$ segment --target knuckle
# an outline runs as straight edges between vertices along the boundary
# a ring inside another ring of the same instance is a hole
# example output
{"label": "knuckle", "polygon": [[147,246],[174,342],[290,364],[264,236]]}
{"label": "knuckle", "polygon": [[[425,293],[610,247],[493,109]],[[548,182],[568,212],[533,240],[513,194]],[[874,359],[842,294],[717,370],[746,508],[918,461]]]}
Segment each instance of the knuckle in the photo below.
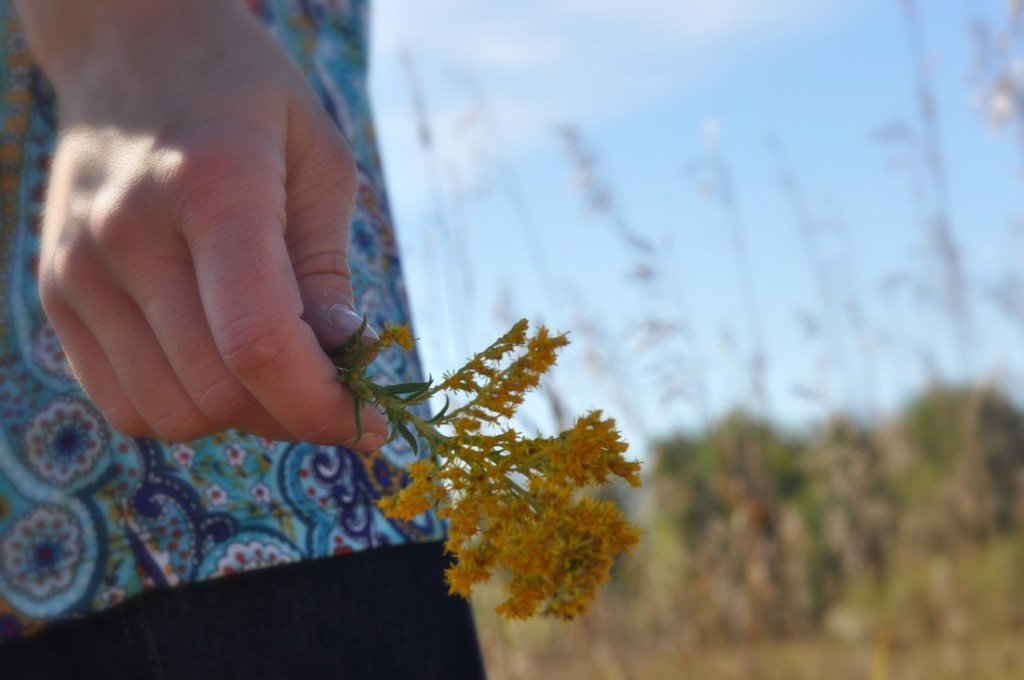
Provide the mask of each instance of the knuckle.
{"label": "knuckle", "polygon": [[64,303],[65,298],[56,275],[51,268],[47,268],[40,272],[38,287],[41,306],[45,315],[52,321],[55,312],[60,305]]}
{"label": "knuckle", "polygon": [[74,239],[55,252],[44,276],[47,280],[47,287],[51,292],[75,290],[86,284],[94,282],[102,275],[102,269],[90,247],[80,239]]}
{"label": "knuckle", "polygon": [[211,432],[214,431],[209,422],[191,403],[180,406],[163,415],[155,418],[150,424],[152,430],[161,439],[173,442],[184,442],[191,441]]}
{"label": "knuckle", "polygon": [[130,437],[146,437],[152,435],[152,430],[130,404],[119,404],[101,409],[102,415],[111,427],[121,433]]}
{"label": "knuckle", "polygon": [[325,112],[321,111],[310,119],[306,119],[308,124],[300,126],[300,131],[295,140],[298,164],[304,167],[310,175],[303,183],[312,183],[322,190],[331,189],[354,189],[358,172],[357,162],[349,144],[343,133]]}
{"label": "knuckle", "polygon": [[249,313],[233,320],[215,333],[215,342],[226,364],[235,375],[243,379],[273,371],[278,365],[287,345],[287,340],[284,327],[265,315],[257,313]]}
{"label": "knuckle", "polygon": [[193,193],[204,194],[203,185],[209,180],[221,180],[229,178],[242,160],[244,152],[240,145],[221,142],[213,142],[198,148],[187,148],[182,150],[171,168],[170,176],[173,182],[188,195]]}
{"label": "knuckle", "polygon": [[338,191],[345,195],[354,194],[357,186],[358,176],[357,164],[353,153],[341,134],[336,128],[329,137],[330,141],[320,146],[321,154],[321,160],[324,166],[323,178],[332,184],[331,189]]}
{"label": "knuckle", "polygon": [[225,374],[210,384],[190,395],[193,401],[198,408],[206,417],[215,422],[234,425],[240,422],[244,418],[254,401],[246,390],[241,386],[233,375]]}
{"label": "knuckle", "polygon": [[90,208],[88,221],[89,231],[96,243],[105,250],[126,249],[129,243],[137,237],[140,225],[146,224],[147,202],[146,193],[140,184],[127,188],[108,189],[97,194]]}
{"label": "knuckle", "polygon": [[165,163],[162,173],[171,193],[179,197],[182,213],[181,227],[187,232],[235,216],[240,212],[249,216],[256,210],[264,212],[283,202],[284,182],[278,170],[279,164],[270,150],[257,142],[227,138],[185,148],[172,160]]}
{"label": "knuckle", "polygon": [[349,261],[346,253],[337,250],[315,253],[305,256],[293,262],[293,267],[296,277],[300,280],[311,276],[323,274],[340,275],[346,279],[350,279],[349,266]]}
{"label": "knuckle", "polygon": [[345,187],[355,188],[358,171],[356,160],[348,144],[339,133],[334,144],[328,146],[331,153],[332,166],[335,174],[339,182],[343,183]]}

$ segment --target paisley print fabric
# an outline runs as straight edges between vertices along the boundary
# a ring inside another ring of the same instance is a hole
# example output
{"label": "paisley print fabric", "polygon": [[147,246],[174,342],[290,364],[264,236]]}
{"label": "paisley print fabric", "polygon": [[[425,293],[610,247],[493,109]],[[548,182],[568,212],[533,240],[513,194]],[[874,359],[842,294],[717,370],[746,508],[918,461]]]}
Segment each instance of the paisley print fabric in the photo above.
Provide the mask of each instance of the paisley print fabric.
{"label": "paisley print fabric", "polygon": [[[144,590],[215,578],[266,567],[393,544],[443,539],[444,526],[430,513],[410,522],[388,521],[375,507],[374,500],[405,482],[404,468],[414,455],[401,440],[372,455],[341,448],[269,441],[232,430],[185,444],[128,438],[110,429],[74,380],[52,329],[40,309],[36,277],[41,207],[55,135],[56,111],[53,93],[32,61],[11,5],[0,0],[3,39],[0,63],[0,263],[0,641],[25,636],[49,624],[108,607]],[[247,4],[289,51],[352,146],[359,168],[358,206],[351,232],[350,258],[357,303],[373,325],[408,322],[408,310],[366,92],[367,0],[248,0]],[[385,352],[374,365],[381,382],[401,382],[422,378],[414,355]]]}

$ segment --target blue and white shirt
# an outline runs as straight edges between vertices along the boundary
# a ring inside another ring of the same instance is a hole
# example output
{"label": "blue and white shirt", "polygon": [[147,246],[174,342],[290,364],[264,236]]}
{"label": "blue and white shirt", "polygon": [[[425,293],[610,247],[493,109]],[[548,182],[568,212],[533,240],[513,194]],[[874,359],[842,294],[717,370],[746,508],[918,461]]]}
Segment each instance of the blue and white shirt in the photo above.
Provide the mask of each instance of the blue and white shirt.
{"label": "blue and white shirt", "polygon": [[[111,429],[74,380],[54,333],[40,308],[37,280],[40,216],[55,137],[57,111],[53,92],[32,61],[12,6],[0,0],[3,41],[0,51],[0,339],[0,642],[28,635],[52,623],[107,608],[144,590],[211,579],[238,572],[387,545],[442,540],[445,526],[429,513],[412,522],[389,521],[375,506],[374,500],[405,482],[404,467],[414,456],[401,439],[372,455],[341,448],[270,441],[232,430],[184,444],[126,437]],[[378,328],[387,322],[408,323],[409,312],[367,96],[366,73],[368,0],[247,0],[247,4],[288,50],[351,145],[359,168],[358,206],[351,230],[350,261],[358,309]],[[422,379],[416,355],[391,348],[374,362],[378,380],[390,383]]]}

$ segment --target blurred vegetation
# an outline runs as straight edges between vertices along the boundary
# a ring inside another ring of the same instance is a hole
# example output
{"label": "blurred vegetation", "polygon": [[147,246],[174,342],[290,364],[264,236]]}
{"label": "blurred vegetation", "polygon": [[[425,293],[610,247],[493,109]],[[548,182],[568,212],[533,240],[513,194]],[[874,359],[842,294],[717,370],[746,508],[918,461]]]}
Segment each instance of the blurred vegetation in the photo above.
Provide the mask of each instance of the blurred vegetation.
{"label": "blurred vegetation", "polygon": [[[507,623],[492,614],[501,591],[484,589],[473,598],[490,676],[500,678],[1024,678],[1024,408],[1007,395],[1019,389],[1019,377],[1000,364],[981,368],[971,354],[983,320],[996,311],[1002,321],[1024,330],[1024,277],[1017,272],[967,271],[961,239],[971,225],[956,224],[950,206],[953,186],[939,121],[942,105],[932,81],[936,72],[921,17],[950,8],[917,0],[892,0],[903,20],[908,50],[908,100],[913,108],[871,135],[913,187],[908,200],[917,220],[892,227],[917,230],[925,248],[878,283],[885,298],[909,293],[916,312],[943,320],[940,334],[912,334],[874,308],[879,299],[862,291],[844,215],[811,201],[785,143],[768,135],[778,193],[790,210],[813,287],[795,318],[810,347],[814,378],[791,388],[831,416],[798,432],[776,426],[766,375],[773,358],[766,336],[750,224],[718,124],[706,126],[704,153],[686,164],[685,178],[721,213],[732,261],[718,264],[735,273],[739,302],[721,331],[721,350],[742,384],[737,409],[723,415],[714,408],[711,352],[687,308],[687,289],[666,250],[673,240],[634,223],[581,128],[570,123],[556,128],[583,210],[617,238],[616,255],[630,273],[622,282],[636,297],[635,315],[613,328],[606,313],[595,315],[572,284],[558,285],[526,192],[497,143],[486,144],[488,164],[503,178],[493,188],[510,202],[533,257],[526,263],[574,332],[591,374],[613,412],[645,442],[645,487],[638,493],[613,492],[645,532],[640,547],[618,563],[589,616],[569,624],[546,620]],[[1024,143],[1024,2],[1008,0],[992,18],[973,7],[968,25],[973,45],[967,84],[977,109],[995,131],[1014,131],[1009,143]],[[410,56],[405,56],[434,205],[444,206],[442,164]],[[892,361],[920,361],[922,379],[899,392],[918,395],[895,413],[884,414],[876,392]],[[655,394],[667,413],[686,413],[699,428],[654,440],[635,395]],[[449,248],[443,261],[471,280],[470,264],[455,248],[462,234],[439,208],[434,227]],[[569,380],[544,387],[551,422],[567,426]],[[463,118],[499,130],[481,87]],[[945,377],[936,357],[943,349],[956,358],[958,382]],[[1016,220],[1008,244],[1024,236],[1024,221]],[[466,196],[453,191],[453,212],[461,214]],[[500,303],[502,322],[522,315]],[[835,388],[857,382],[844,398]],[[450,284],[454,300],[464,293]]]}
{"label": "blurred vegetation", "polygon": [[838,416],[806,433],[787,433],[745,412],[735,412],[711,425],[703,436],[678,434],[655,444],[644,491],[634,511],[646,534],[640,548],[619,563],[612,582],[587,618],[569,626],[547,621],[505,624],[494,619],[486,592],[476,603],[492,677],[706,677],[977,677],[1024,677],[1024,411],[998,390],[984,385],[971,387],[932,386],[893,418],[873,426]]}

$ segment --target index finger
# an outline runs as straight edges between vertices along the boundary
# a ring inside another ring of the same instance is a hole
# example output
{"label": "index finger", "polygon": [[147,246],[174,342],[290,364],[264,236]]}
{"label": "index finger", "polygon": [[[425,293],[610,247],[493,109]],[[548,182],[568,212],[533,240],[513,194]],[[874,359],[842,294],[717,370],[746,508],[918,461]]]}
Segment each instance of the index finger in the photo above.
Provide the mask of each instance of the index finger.
{"label": "index finger", "polygon": [[313,330],[302,320],[303,304],[284,238],[285,223],[271,206],[253,211],[251,201],[247,209],[185,232],[194,262],[201,301],[217,347],[228,367],[263,406],[295,439],[320,444],[344,444],[364,451],[381,447],[388,431],[385,416],[367,404],[360,413],[365,432],[357,443],[352,394],[335,380],[336,369],[319,344]]}

